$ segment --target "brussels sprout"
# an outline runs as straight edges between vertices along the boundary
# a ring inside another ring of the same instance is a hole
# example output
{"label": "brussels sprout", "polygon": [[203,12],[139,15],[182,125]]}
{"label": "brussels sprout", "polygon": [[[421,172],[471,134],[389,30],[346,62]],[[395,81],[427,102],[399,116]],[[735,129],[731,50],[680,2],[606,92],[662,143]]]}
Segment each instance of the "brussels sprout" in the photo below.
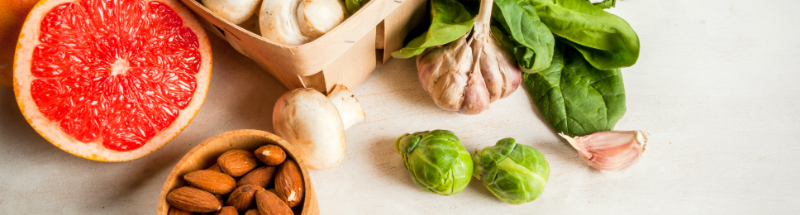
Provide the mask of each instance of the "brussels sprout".
{"label": "brussels sprout", "polygon": [[474,176],[482,181],[484,185],[497,197],[503,201],[512,204],[520,204],[532,201],[538,198],[542,193],[550,173],[549,166],[542,153],[531,147],[519,144],[517,144],[513,138],[506,138],[497,142],[495,146],[486,148],[479,152],[476,150],[473,155],[474,165]]}
{"label": "brussels sprout", "polygon": [[464,190],[471,178],[473,167],[473,163],[469,153],[462,145],[460,141],[453,132],[445,130],[434,130],[401,135],[395,143],[396,148],[398,152],[402,157],[406,168],[409,172],[414,183],[421,189],[437,194],[446,196],[456,194]]}

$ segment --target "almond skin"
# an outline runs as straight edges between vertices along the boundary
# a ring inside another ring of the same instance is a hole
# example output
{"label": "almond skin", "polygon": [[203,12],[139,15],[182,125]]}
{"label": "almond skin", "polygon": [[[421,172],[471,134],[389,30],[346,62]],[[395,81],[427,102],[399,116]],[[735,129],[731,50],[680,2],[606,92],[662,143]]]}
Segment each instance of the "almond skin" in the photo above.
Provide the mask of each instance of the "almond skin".
{"label": "almond skin", "polygon": [[166,198],[167,202],[172,206],[178,209],[189,212],[199,212],[203,213],[212,212],[220,210],[222,206],[218,199],[211,193],[198,189],[190,187],[182,187],[169,192]]}
{"label": "almond skin", "polygon": [[256,185],[262,187],[268,187],[272,183],[274,174],[277,167],[271,166],[267,166],[265,167],[260,167],[255,169],[251,171],[245,175],[237,182],[237,186],[241,186],[249,184]]}
{"label": "almond skin", "polygon": [[168,213],[168,215],[194,215],[192,214],[194,213],[181,210],[174,207],[170,207],[170,209]]}
{"label": "almond skin", "polygon": [[277,174],[275,178],[275,187],[276,193],[282,200],[286,202],[289,207],[294,207],[300,204],[304,196],[304,188],[303,179],[299,168],[295,160],[287,159],[284,163],[279,166],[277,170]]}
{"label": "almond skin", "polygon": [[231,150],[222,154],[217,160],[221,170],[231,176],[235,177],[239,177],[245,174],[251,170],[257,167],[258,162],[253,153],[245,150]]}
{"label": "almond skin", "polygon": [[256,192],[256,202],[258,210],[261,215],[294,215],[290,207],[276,195],[274,193],[264,190],[260,190]]}
{"label": "almond skin", "polygon": [[229,196],[225,205],[234,207],[238,211],[242,211],[246,210],[252,206],[255,201],[254,200],[255,195],[256,191],[265,189],[261,187],[256,185],[252,185],[248,184],[248,185],[241,186],[234,190]]}
{"label": "almond skin", "polygon": [[274,166],[278,165],[284,162],[286,158],[286,154],[284,150],[280,147],[276,145],[269,144],[259,147],[255,152],[255,156],[262,162],[267,165]]}
{"label": "almond skin", "polygon": [[184,174],[184,179],[191,185],[198,188],[209,192],[215,194],[224,195],[230,193],[236,186],[236,180],[232,177],[228,175],[223,173],[210,170],[198,170],[185,175]]}
{"label": "almond skin", "polygon": [[206,169],[206,170],[210,170],[219,172],[223,172],[222,171],[219,166],[219,165],[215,163],[215,164]]}
{"label": "almond skin", "polygon": [[238,212],[234,207],[228,206],[224,207],[222,207],[222,209],[214,214],[215,215],[238,215]]}
{"label": "almond skin", "polygon": [[251,209],[247,210],[244,214],[245,215],[260,215],[259,211],[256,209]]}

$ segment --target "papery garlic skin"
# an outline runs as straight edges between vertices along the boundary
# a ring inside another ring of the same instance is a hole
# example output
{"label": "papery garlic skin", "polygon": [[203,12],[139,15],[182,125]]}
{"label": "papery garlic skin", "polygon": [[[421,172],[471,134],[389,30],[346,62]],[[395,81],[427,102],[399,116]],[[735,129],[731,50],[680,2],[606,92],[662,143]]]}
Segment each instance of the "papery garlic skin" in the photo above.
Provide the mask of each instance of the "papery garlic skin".
{"label": "papery garlic skin", "polygon": [[584,136],[573,138],[560,133],[559,135],[568,141],[572,146],[589,165],[600,170],[618,170],[630,166],[640,158],[646,147],[647,141],[647,133],[640,131],[603,131]]}
{"label": "papery garlic skin", "polygon": [[444,110],[457,111],[463,114],[474,115],[488,109],[490,103],[508,96],[518,88],[521,80],[521,73],[512,55],[506,50],[500,47],[490,28],[492,0],[483,0],[472,31],[458,39],[443,46],[429,48],[419,55],[416,60],[419,78],[422,86],[429,94],[437,105]]}

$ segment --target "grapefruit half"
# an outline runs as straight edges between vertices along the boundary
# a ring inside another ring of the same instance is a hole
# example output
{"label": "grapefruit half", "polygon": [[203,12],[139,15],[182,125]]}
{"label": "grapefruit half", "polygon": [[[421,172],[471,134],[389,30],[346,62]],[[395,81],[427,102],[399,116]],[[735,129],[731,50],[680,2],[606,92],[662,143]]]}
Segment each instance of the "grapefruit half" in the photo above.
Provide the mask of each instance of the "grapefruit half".
{"label": "grapefruit half", "polygon": [[18,104],[24,116],[36,131],[51,143],[69,153],[92,160],[116,162],[136,159],[156,151],[177,136],[189,123],[201,107],[208,88],[211,74],[211,51],[207,36],[198,22],[186,8],[175,0],[42,0],[31,10],[22,28],[15,54],[13,86]]}

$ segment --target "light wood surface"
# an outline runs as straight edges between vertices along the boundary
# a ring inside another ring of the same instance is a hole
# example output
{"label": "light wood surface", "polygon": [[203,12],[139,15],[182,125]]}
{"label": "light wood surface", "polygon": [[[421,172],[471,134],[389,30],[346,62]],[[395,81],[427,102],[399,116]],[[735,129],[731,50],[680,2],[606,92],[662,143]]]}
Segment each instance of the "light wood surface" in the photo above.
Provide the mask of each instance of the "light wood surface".
{"label": "light wood surface", "polygon": [[[617,125],[618,130],[640,129],[651,133],[649,146],[641,161],[625,171],[605,173],[589,168],[572,149],[545,124],[523,89],[492,104],[490,109],[474,117],[439,110],[419,85],[413,60],[393,59],[378,67],[354,92],[364,107],[368,119],[347,130],[348,146],[345,160],[331,170],[310,172],[322,214],[796,214],[800,209],[800,95],[800,14],[800,1],[699,0],[624,0],[611,11],[626,19],[638,33],[642,43],[640,59],[636,65],[622,70],[627,94],[627,112]],[[276,101],[286,88],[219,38],[211,37],[214,60],[214,73],[205,104],[191,124],[177,138],[157,152],[138,160],[122,163],[101,163],[78,158],[56,148],[39,136],[21,116],[10,87],[0,89],[0,214],[154,214],[160,191],[170,172],[182,156],[204,140],[224,132],[239,129],[257,129],[272,132],[271,111]],[[461,194],[444,197],[422,191],[414,186],[392,144],[402,133],[447,128],[454,131],[470,151],[492,145],[501,138],[512,137],[543,152],[551,165],[551,176],[543,195],[534,202],[513,206],[499,201],[475,179]]]}

